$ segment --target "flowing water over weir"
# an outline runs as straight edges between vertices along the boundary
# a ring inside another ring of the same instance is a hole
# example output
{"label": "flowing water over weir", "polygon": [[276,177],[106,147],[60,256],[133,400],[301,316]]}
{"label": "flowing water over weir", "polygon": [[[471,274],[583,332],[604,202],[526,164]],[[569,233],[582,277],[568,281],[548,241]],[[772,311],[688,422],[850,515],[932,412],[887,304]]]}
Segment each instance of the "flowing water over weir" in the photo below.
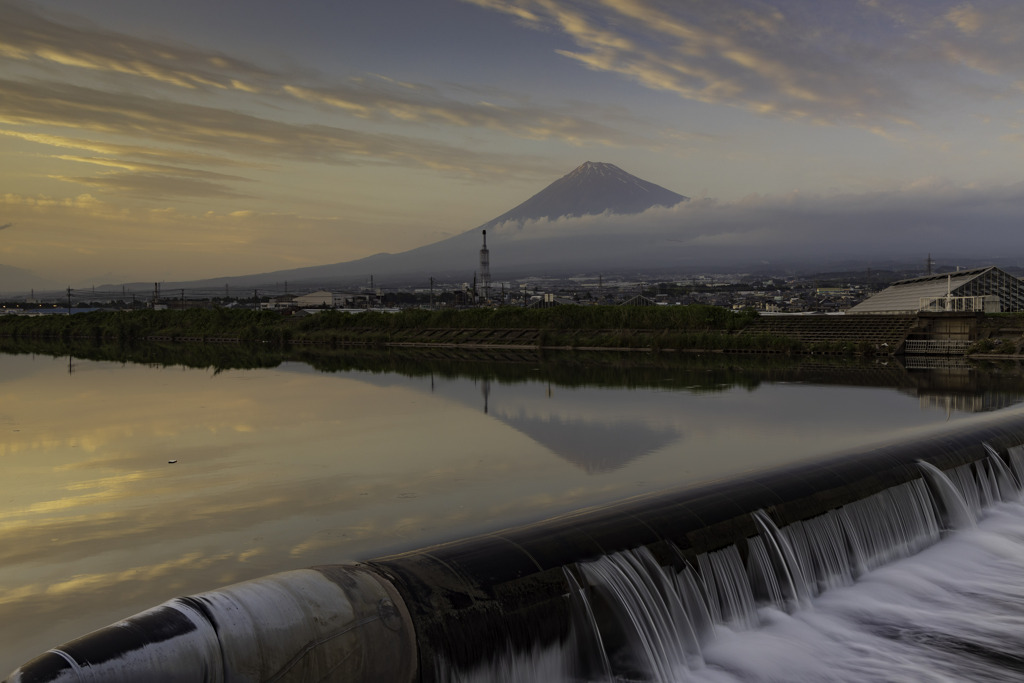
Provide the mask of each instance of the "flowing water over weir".
{"label": "flowing water over weir", "polygon": [[829,460],[694,489],[637,498],[531,525],[368,562],[288,572],[169,602],[43,654],[9,676],[9,683],[85,681],[277,682],[296,681],[495,683],[572,683],[786,681],[963,681],[1024,680],[1024,503],[1024,421],[993,418],[981,427],[834,457]]}

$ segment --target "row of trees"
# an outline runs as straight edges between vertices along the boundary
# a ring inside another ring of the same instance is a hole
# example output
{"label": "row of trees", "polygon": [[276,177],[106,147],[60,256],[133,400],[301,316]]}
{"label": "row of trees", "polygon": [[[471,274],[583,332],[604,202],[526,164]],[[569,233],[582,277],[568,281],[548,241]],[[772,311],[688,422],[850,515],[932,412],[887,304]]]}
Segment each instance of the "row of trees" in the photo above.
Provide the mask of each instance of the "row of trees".
{"label": "row of trees", "polygon": [[651,330],[693,333],[733,333],[746,327],[757,315],[752,313],[735,314],[722,308],[709,306],[661,307],[600,306],[587,307],[558,306],[550,308],[530,309],[511,307],[435,310],[413,309],[390,313],[371,311],[356,313],[328,311],[305,317],[287,317],[276,312],[225,308],[156,311],[98,311],[74,315],[0,316],[0,335],[15,338],[91,339],[105,341],[137,341],[148,337],[229,338],[252,341],[328,340],[338,334],[407,331],[434,329],[531,329],[552,331]]}

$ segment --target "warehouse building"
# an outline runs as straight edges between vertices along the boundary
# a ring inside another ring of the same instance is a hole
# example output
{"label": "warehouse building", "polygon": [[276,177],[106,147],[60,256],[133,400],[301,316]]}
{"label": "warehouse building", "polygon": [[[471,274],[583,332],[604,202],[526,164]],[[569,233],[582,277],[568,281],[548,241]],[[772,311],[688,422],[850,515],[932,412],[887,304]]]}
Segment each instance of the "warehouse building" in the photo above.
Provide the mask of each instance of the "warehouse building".
{"label": "warehouse building", "polygon": [[982,312],[991,313],[1024,311],[1024,281],[994,266],[930,275],[899,281],[848,310],[846,314],[903,314],[923,312]]}

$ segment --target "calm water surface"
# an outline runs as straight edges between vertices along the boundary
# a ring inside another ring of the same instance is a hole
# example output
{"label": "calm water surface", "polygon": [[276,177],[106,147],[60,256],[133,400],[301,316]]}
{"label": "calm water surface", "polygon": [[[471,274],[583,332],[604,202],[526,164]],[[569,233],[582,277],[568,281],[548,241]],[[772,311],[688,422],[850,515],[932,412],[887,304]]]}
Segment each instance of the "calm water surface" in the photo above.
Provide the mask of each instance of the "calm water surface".
{"label": "calm water surface", "polygon": [[513,381],[479,371],[402,373],[364,370],[325,373],[294,361],[266,369],[221,371],[22,355],[0,355],[0,599],[0,676],[48,648],[170,598],[282,570],[376,556],[664,488],[695,484],[887,440],[908,438],[954,423],[984,419],[991,409],[1016,410],[1017,393],[982,388],[965,369],[920,375],[900,389],[883,386],[843,386],[828,374],[792,375],[823,380],[729,382],[693,382],[693,373],[666,368],[637,381],[583,383],[527,366]]}

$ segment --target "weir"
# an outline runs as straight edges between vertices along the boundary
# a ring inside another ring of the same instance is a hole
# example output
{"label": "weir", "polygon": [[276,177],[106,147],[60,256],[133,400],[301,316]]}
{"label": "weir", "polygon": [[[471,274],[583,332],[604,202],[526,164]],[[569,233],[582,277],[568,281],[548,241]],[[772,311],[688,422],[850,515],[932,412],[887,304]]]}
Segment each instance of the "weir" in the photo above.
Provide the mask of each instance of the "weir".
{"label": "weir", "polygon": [[[815,601],[840,592],[887,565],[934,547],[951,530],[974,527],[990,508],[1019,500],[1024,473],[1024,419],[1014,417],[988,420],[980,426],[833,456],[828,459],[697,487],[644,496],[515,528],[370,561],[286,572],[171,601],[44,653],[9,675],[5,683],[159,681],[197,683],[340,681],[348,682],[649,681],[679,683],[707,668],[707,651],[727,648],[730,634],[753,631],[814,610]],[[1024,679],[1024,657],[997,651],[988,658]],[[967,650],[983,647],[974,642],[952,644]],[[1020,597],[1018,623],[1024,623],[1024,595]]]}

